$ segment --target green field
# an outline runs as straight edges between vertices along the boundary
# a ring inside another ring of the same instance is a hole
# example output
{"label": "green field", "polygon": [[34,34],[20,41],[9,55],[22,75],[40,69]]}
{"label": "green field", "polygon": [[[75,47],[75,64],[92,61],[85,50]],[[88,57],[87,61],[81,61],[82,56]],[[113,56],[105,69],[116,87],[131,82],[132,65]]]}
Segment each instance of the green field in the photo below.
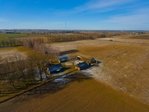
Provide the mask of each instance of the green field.
{"label": "green field", "polygon": [[3,40],[12,39],[13,38],[26,37],[28,35],[23,33],[17,33],[19,34],[15,33],[17,34],[13,33],[15,34],[6,34],[0,33],[0,41]]}

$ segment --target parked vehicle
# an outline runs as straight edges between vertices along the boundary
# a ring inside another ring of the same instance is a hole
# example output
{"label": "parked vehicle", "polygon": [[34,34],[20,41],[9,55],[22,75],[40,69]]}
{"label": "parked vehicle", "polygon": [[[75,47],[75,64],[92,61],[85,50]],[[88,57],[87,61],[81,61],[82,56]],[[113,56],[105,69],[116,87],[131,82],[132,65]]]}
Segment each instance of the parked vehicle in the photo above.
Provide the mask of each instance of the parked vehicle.
{"label": "parked vehicle", "polygon": [[70,59],[69,58],[68,55],[63,55],[58,57],[61,63],[66,62]]}
{"label": "parked vehicle", "polygon": [[49,72],[52,74],[54,74],[65,71],[67,68],[63,67],[62,64],[53,64],[55,65],[50,65],[49,68]]}
{"label": "parked vehicle", "polygon": [[94,58],[91,58],[89,62],[91,66],[98,66],[100,64],[98,63],[102,63],[101,62]]}
{"label": "parked vehicle", "polygon": [[82,62],[76,65],[81,69],[79,70],[84,70],[90,68],[91,67],[90,64],[86,63],[87,62]]}

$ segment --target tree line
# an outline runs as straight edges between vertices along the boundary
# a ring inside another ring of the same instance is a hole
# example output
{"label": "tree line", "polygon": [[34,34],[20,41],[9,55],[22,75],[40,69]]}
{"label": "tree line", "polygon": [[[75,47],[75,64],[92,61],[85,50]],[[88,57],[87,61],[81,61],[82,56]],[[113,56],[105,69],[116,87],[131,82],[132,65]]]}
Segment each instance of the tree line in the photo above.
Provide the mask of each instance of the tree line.
{"label": "tree line", "polygon": [[9,62],[6,58],[5,60],[1,60],[0,65],[0,83],[4,83],[8,85],[11,88],[5,88],[0,90],[0,93],[5,93],[6,91],[8,92],[14,90],[23,89],[29,87],[29,86],[37,83],[38,82],[43,80],[42,74],[44,73],[46,76],[47,78],[50,74],[47,71],[47,66],[49,58],[49,56],[47,55],[45,55],[39,52],[33,51],[33,53],[29,55],[27,59],[22,59],[21,57],[17,56],[14,57],[17,59],[11,62]]}
{"label": "tree line", "polygon": [[4,40],[1,40],[0,43],[0,47],[14,47],[22,45],[20,44],[22,43],[18,40],[14,39],[8,39]]}

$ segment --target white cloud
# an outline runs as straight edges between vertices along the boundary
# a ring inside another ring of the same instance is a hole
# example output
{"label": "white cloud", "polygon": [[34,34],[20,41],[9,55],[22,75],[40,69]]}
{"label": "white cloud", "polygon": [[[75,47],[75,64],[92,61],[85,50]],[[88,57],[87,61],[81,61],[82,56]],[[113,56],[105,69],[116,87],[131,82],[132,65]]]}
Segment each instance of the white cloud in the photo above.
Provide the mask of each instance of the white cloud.
{"label": "white cloud", "polygon": [[147,29],[148,31],[149,27],[149,23],[148,19],[149,17],[148,12],[149,14],[149,8],[143,8],[145,9],[140,9],[135,11],[135,12],[125,15],[121,15],[111,16],[111,17],[107,19],[102,21],[103,24],[106,24],[106,26],[108,25],[112,27],[113,24],[113,27],[121,27],[121,29],[125,28],[126,29]]}
{"label": "white cloud", "polygon": [[65,10],[58,12],[56,12],[56,15],[63,15],[76,14],[84,12],[86,12],[90,11],[99,13],[102,12],[107,12],[113,10],[118,10],[122,9],[121,5],[123,5],[127,3],[132,3],[134,1],[138,1],[136,0],[90,0],[90,1],[79,6],[77,6],[73,8],[68,11],[69,10]]}
{"label": "white cloud", "polygon": [[115,6],[117,6],[127,3],[134,1],[135,0],[103,0],[105,1],[101,0],[95,0],[91,1],[82,5],[77,7],[74,9],[76,12],[80,12],[92,10],[102,9],[106,9],[115,7],[116,8]]}

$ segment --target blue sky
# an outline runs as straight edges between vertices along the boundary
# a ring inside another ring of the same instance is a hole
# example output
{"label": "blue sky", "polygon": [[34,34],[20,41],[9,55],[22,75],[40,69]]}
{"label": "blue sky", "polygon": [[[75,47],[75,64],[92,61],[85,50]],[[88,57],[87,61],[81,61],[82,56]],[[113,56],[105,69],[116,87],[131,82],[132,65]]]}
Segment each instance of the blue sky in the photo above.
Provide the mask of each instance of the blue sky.
{"label": "blue sky", "polygon": [[89,30],[87,29],[96,30],[149,30],[149,0],[0,0],[0,29],[69,29],[73,30],[74,29],[82,29]]}

